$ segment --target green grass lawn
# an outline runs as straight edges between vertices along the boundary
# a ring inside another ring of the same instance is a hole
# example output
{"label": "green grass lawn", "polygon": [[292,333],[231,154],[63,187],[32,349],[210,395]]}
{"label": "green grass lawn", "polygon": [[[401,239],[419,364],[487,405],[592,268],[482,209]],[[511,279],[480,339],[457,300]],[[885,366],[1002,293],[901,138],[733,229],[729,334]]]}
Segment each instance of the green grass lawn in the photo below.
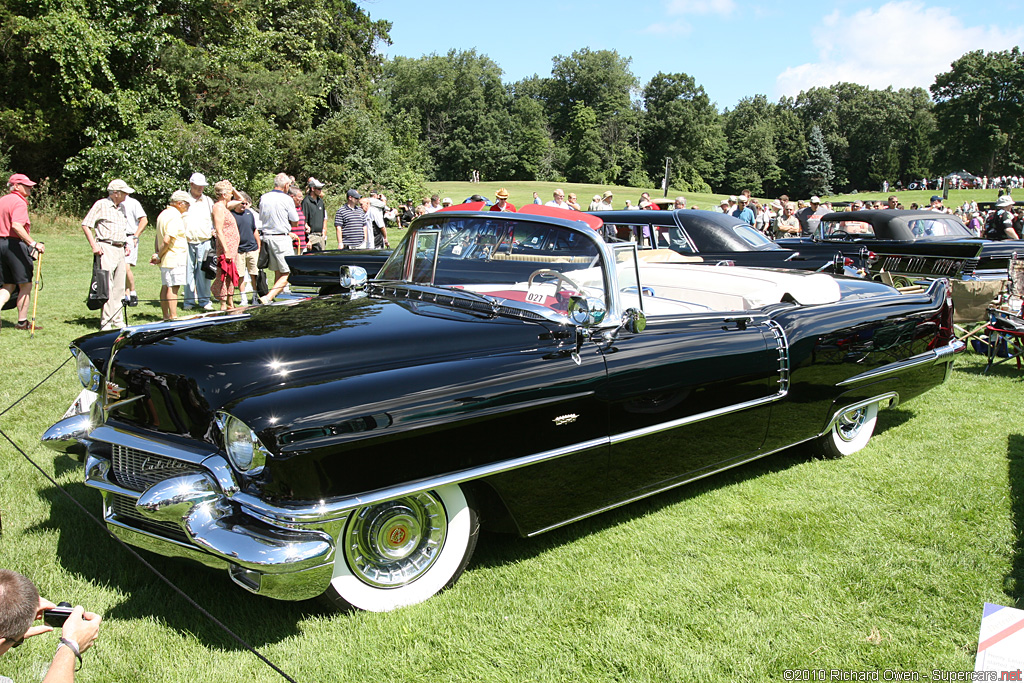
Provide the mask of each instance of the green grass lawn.
{"label": "green grass lawn", "polygon": [[[230,582],[226,574],[148,556],[172,581],[299,681],[781,681],[784,669],[971,670],[984,601],[1024,607],[1024,429],[1019,418],[1024,375],[1005,363],[985,377],[980,356],[963,356],[945,385],[879,416],[879,430],[866,449],[842,460],[820,460],[797,448],[532,539],[485,534],[466,573],[454,588],[422,604],[388,614],[326,614],[314,603],[282,603],[252,596]],[[25,572],[51,600],[83,604],[105,616],[100,641],[86,656],[78,681],[273,681],[282,679],[189,607],[52,486],[5,441],[0,441],[1,566]],[[98,327],[98,315],[83,304],[92,261],[85,240],[70,227],[40,226],[37,232],[47,243],[37,319],[46,327],[33,338],[12,328],[13,312],[3,312],[0,410],[4,410],[66,359],[69,341]],[[70,364],[0,419],[0,428],[89,511],[100,513],[100,493],[85,487],[79,463],[38,446],[40,433],[61,415],[80,387]],[[57,639],[46,634],[0,658],[0,673],[21,682],[39,680]],[[140,297],[154,298],[159,284],[155,267],[139,266]],[[133,321],[158,319],[158,307],[145,303],[129,312]]]}

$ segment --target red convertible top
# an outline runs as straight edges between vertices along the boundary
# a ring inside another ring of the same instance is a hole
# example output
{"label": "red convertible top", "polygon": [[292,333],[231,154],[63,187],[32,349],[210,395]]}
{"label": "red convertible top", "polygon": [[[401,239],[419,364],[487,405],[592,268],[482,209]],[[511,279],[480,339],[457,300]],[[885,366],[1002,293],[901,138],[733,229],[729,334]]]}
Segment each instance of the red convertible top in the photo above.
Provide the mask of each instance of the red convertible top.
{"label": "red convertible top", "polygon": [[549,206],[536,204],[527,204],[519,209],[519,213],[531,214],[563,219],[573,221],[581,221],[586,223],[590,227],[595,230],[600,230],[603,225],[603,221],[598,217],[591,214]]}
{"label": "red convertible top", "polygon": [[[533,204],[527,204],[518,210],[518,213],[522,213],[563,219],[573,221],[582,221],[596,231],[602,228],[603,222],[600,218],[592,214],[543,205]],[[444,207],[435,212],[458,211],[483,211],[488,209],[484,202],[468,202],[461,204]]]}

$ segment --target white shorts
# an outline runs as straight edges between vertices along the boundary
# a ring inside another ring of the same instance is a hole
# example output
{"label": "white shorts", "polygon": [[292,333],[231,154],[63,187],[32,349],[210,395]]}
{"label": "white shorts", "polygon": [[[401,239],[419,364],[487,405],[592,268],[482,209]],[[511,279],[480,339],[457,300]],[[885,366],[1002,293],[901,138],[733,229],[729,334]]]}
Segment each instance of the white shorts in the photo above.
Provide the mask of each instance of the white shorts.
{"label": "white shorts", "polygon": [[186,282],[186,268],[184,264],[174,268],[160,268],[161,274],[161,281],[163,286],[171,287],[184,285]]}
{"label": "white shorts", "polygon": [[126,264],[133,266],[137,265],[138,255],[138,249],[139,243],[135,236],[131,235],[126,238],[125,247],[125,258]]}
{"label": "white shorts", "polygon": [[288,256],[295,254],[292,241],[290,234],[284,235],[271,234],[269,235],[263,234],[263,241],[267,245],[269,257],[269,262],[268,267],[275,272],[286,273],[290,273],[290,269],[285,259]]}

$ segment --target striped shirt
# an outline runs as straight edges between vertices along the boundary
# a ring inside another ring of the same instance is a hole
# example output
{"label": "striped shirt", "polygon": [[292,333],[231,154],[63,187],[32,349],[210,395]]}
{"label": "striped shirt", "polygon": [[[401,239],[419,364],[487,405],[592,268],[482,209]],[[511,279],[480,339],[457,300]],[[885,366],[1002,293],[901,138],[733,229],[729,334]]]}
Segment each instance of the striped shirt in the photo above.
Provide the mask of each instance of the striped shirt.
{"label": "striped shirt", "polygon": [[343,204],[335,214],[334,223],[336,227],[340,227],[342,231],[342,241],[344,246],[355,247],[365,242],[365,230],[367,214],[358,206],[353,207]]}
{"label": "striped shirt", "polygon": [[83,220],[82,225],[94,231],[97,240],[124,244],[129,226],[126,217],[108,197],[96,201]]}

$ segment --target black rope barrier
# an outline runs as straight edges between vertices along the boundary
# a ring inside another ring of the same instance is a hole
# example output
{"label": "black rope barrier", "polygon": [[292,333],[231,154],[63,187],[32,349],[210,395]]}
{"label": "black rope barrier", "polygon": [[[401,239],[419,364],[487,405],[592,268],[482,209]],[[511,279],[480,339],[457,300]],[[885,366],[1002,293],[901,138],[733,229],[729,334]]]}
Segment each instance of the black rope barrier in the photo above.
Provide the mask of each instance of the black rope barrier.
{"label": "black rope barrier", "polygon": [[[0,435],[30,464],[51,484],[58,490],[94,523],[98,525],[104,532],[152,573],[202,615],[228,635],[242,647],[256,657],[290,683],[297,683],[293,678],[213,615],[165,576],[133,548],[115,535],[110,532],[105,523],[90,511],[59,484],[18,445],[1,427]],[[8,412],[40,387],[69,362],[70,358],[55,369],[34,387],[7,408],[0,412],[0,417]]]}

